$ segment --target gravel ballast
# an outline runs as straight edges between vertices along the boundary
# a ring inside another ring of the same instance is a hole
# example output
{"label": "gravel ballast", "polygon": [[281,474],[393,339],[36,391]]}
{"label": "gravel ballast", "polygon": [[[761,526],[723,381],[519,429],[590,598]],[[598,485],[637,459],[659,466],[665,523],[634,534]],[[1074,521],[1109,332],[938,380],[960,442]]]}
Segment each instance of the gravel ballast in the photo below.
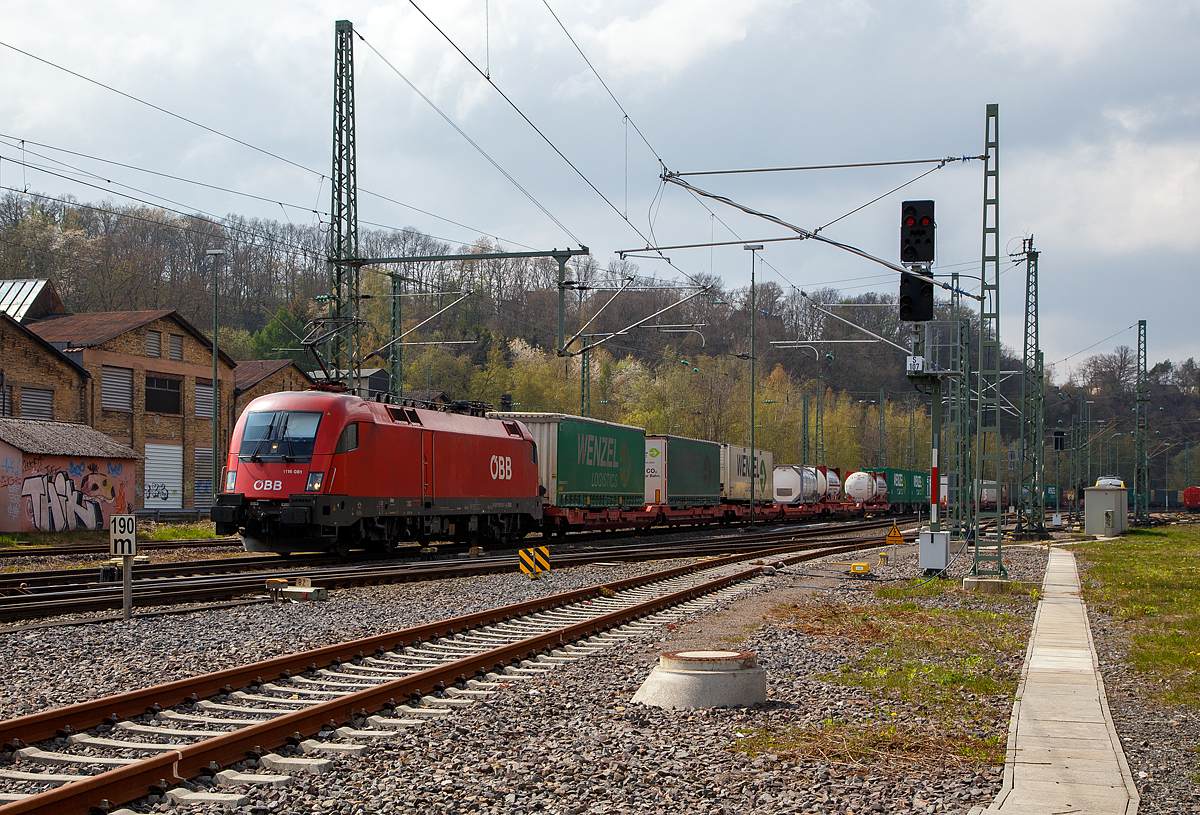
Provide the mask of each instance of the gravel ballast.
{"label": "gravel ballast", "polygon": [[[506,688],[469,708],[367,747],[364,757],[333,757],[334,771],[280,788],[235,787],[247,800],[242,813],[389,813],[393,812],[582,813],[688,812],[705,813],[965,813],[973,806],[987,807],[1000,788],[1002,767],[850,766],[732,750],[739,736],[770,726],[807,725],[830,718],[873,715],[860,690],[824,681],[854,655],[854,644],[838,649],[817,646],[799,631],[762,622],[768,609],[807,593],[858,604],[873,602],[869,593],[807,588],[853,584],[807,570],[809,577],[781,574],[760,580],[739,600],[710,613],[609,646],[593,656]],[[337,591],[327,603],[233,608],[156,618],[0,635],[8,681],[0,691],[0,706],[6,718],[296,651],[652,571],[668,565],[662,562],[555,571],[536,582],[515,574]],[[1200,726],[1195,717],[1147,711],[1138,701],[1137,677],[1128,673],[1093,619],[1113,713],[1135,776],[1150,766],[1139,813],[1200,811],[1194,798],[1195,752]],[[724,643],[755,653],[768,674],[768,704],[739,710],[667,711],[629,701],[661,652]],[[1010,547],[1004,551],[1011,578],[1040,585],[1046,561],[1045,549]],[[915,548],[902,547],[887,566],[871,566],[879,579],[915,574]],[[132,807],[145,812],[224,812],[223,806],[183,806],[164,800],[142,800]],[[971,565],[966,555],[951,567],[950,577],[959,581]],[[997,714],[997,727],[1006,733],[1011,702]]]}

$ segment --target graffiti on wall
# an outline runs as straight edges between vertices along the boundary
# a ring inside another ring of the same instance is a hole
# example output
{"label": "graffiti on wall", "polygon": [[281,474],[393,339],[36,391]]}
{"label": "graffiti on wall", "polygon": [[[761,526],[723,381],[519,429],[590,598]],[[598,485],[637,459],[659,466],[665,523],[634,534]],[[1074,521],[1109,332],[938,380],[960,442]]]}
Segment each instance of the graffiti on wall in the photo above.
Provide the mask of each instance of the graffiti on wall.
{"label": "graffiti on wall", "polygon": [[[33,527],[41,531],[62,531],[80,529],[97,530],[105,528],[109,516],[114,512],[132,511],[126,499],[124,483],[108,474],[100,472],[99,463],[67,461],[65,467],[27,474],[22,482],[21,497]],[[32,469],[27,461],[26,472]]]}

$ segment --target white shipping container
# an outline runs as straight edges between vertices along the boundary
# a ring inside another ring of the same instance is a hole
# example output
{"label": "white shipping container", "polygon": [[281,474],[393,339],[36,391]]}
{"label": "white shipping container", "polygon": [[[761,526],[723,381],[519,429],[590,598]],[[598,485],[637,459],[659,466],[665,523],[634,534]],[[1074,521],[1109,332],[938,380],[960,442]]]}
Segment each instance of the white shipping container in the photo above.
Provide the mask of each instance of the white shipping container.
{"label": "white shipping container", "polygon": [[827,486],[824,475],[817,467],[779,466],[773,468],[773,491],[775,502],[782,504],[800,504],[814,503],[826,492]]}
{"label": "white shipping container", "polygon": [[645,473],[645,499],[647,504],[654,504],[663,503],[668,495],[666,470],[667,466],[667,440],[661,437],[653,438],[647,437],[646,442]]}
{"label": "white shipping container", "polygon": [[[721,444],[721,496],[724,501],[732,503],[749,503],[751,495],[751,459],[749,447],[737,445]],[[774,476],[773,453],[767,450],[757,449],[758,480],[754,487],[754,499],[756,503],[768,503],[774,499]]]}

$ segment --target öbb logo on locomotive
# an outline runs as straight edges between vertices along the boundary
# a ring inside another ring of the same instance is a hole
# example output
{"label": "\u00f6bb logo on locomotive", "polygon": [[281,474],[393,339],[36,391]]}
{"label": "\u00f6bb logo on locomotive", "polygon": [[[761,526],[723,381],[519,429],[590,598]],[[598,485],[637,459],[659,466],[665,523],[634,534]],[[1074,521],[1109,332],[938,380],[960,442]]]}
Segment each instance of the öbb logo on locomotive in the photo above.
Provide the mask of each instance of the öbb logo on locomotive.
{"label": "\u00f6bb logo on locomotive", "polygon": [[490,472],[492,480],[512,480],[512,463],[510,457],[504,456],[493,455],[490,460]]}
{"label": "\u00f6bb logo on locomotive", "polygon": [[266,491],[282,491],[283,487],[283,484],[281,480],[256,480],[253,485],[255,490]]}

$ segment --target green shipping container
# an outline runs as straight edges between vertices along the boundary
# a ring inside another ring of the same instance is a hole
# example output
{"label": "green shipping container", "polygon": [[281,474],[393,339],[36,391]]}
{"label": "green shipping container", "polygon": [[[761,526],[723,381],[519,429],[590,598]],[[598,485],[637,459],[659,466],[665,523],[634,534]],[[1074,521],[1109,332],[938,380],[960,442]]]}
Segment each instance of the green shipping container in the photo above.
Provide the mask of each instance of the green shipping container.
{"label": "green shipping container", "polygon": [[487,416],[519,421],[527,426],[537,445],[539,457],[539,476],[546,503],[555,506],[576,508],[621,506],[640,507],[644,504],[645,482],[642,463],[645,459],[645,437],[643,429],[583,417],[544,413],[494,412]]}
{"label": "green shipping container", "polygon": [[891,504],[905,504],[914,502],[912,496],[911,473],[905,470],[886,467],[884,471],[887,485],[887,501]]}
{"label": "green shipping container", "polygon": [[909,497],[910,502],[916,504],[928,504],[930,499],[929,487],[930,483],[929,474],[927,471],[908,471],[908,479],[910,484]]}
{"label": "green shipping container", "polygon": [[673,507],[706,506],[720,503],[720,475],[721,449],[718,443],[666,435],[646,436],[645,503],[665,503]]}

